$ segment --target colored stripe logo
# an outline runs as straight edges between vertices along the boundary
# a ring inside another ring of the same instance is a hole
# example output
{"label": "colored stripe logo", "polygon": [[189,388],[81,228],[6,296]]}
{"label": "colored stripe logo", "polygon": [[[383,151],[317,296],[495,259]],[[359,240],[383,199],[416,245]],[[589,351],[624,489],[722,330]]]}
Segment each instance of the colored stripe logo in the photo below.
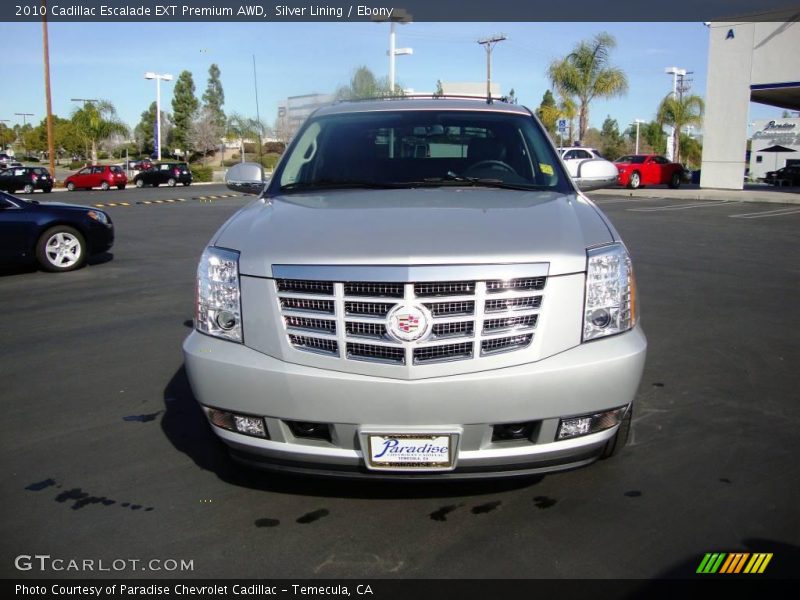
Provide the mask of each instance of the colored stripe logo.
{"label": "colored stripe logo", "polygon": [[706,553],[696,571],[699,574],[759,574],[764,573],[767,566],[773,557],[773,553]]}

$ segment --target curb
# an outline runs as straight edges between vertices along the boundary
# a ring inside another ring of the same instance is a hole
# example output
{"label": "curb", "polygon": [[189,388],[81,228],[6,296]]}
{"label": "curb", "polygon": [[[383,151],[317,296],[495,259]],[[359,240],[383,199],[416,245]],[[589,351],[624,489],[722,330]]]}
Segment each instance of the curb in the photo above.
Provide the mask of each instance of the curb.
{"label": "curb", "polygon": [[156,200],[145,200],[133,202],[117,202],[93,203],[92,206],[100,208],[115,207],[130,207],[138,205],[148,205],[169,204],[182,203],[194,200],[202,202],[200,203],[213,202],[214,200],[241,197],[245,194],[223,194],[221,195],[195,196],[190,198],[158,199]]}
{"label": "curb", "polygon": [[800,204],[800,191],[760,190],[745,189],[741,190],[707,189],[643,189],[631,190],[623,188],[608,188],[591,191],[587,194],[591,197],[594,195],[671,200],[672,201],[681,200],[698,201],[727,200],[752,203],[783,204]]}

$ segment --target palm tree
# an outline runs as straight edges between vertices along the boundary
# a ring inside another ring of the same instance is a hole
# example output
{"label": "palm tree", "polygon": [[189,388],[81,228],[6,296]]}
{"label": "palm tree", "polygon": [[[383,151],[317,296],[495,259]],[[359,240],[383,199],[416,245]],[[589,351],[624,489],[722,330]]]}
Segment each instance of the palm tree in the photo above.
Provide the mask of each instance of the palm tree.
{"label": "palm tree", "polygon": [[79,136],[91,145],[92,165],[97,163],[97,143],[115,135],[122,135],[127,136],[129,132],[128,127],[119,119],[112,103],[106,100],[101,100],[96,102],[86,102],[83,108],[77,109],[72,113],[72,121],[75,126]]}
{"label": "palm tree", "polygon": [[589,104],[595,97],[606,98],[622,95],[627,92],[628,86],[627,78],[622,70],[609,64],[609,53],[616,45],[615,39],[609,33],[600,33],[591,40],[582,40],[566,58],[553,61],[548,69],[548,75],[553,85],[563,98],[576,98],[578,106],[579,126],[579,134],[582,139],[588,127]]}
{"label": "palm tree", "polygon": [[262,141],[263,125],[257,119],[245,117],[237,113],[233,113],[228,117],[227,128],[227,136],[240,141],[240,150],[241,162],[245,162],[245,150],[244,143],[245,139],[250,139],[257,140],[260,148]]}
{"label": "palm tree", "polygon": [[704,100],[697,95],[677,96],[670,94],[663,99],[658,108],[657,119],[660,126],[669,125],[674,128],[674,162],[680,162],[680,133],[682,128],[688,125],[698,126],[702,125],[702,118],[704,111]]}

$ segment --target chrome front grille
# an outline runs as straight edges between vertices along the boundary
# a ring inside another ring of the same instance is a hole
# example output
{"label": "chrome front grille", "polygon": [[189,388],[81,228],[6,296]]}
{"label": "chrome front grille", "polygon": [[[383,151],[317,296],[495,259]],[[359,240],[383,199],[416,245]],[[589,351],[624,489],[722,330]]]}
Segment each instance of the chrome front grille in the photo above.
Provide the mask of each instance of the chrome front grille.
{"label": "chrome front grille", "polygon": [[[432,281],[404,283],[387,283],[379,281],[323,281],[296,279],[276,279],[277,297],[289,344],[297,350],[328,356],[338,360],[371,362],[389,365],[421,366],[454,361],[477,360],[530,347],[539,321],[547,277],[538,276],[507,279]],[[424,307],[432,322],[420,340],[402,341],[389,331],[389,313],[401,305]]]}

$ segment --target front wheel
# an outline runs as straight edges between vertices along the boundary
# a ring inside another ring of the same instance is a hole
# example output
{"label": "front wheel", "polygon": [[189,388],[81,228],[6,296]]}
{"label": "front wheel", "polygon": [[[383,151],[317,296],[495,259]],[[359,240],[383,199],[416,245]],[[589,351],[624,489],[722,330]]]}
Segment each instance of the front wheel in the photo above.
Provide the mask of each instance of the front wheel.
{"label": "front wheel", "polygon": [[64,272],[74,270],[81,267],[86,259],[86,243],[81,233],[72,227],[59,225],[46,230],[38,241],[36,249],[36,257],[43,269],[52,272]]}
{"label": "front wheel", "polygon": [[144,181],[141,179],[137,179],[135,182],[136,187],[138,188],[142,188],[144,185]]}
{"label": "front wheel", "polygon": [[672,175],[668,184],[669,188],[676,189],[680,187],[681,183],[681,178],[680,173],[677,173],[677,172]]}
{"label": "front wheel", "polygon": [[101,190],[106,191],[110,190],[110,186],[108,182],[107,181],[103,181],[101,184]]}
{"label": "front wheel", "polygon": [[75,184],[72,182],[68,182],[67,186],[67,190],[71,192],[75,190]]}
{"label": "front wheel", "polygon": [[628,185],[629,189],[638,189],[641,185],[641,177],[638,171],[631,174]]}
{"label": "front wheel", "polygon": [[26,184],[23,189],[24,193],[29,194],[33,193],[35,188],[34,187],[32,184]]}
{"label": "front wheel", "polygon": [[188,182],[184,182],[183,184],[184,186],[188,186],[191,184]]}

